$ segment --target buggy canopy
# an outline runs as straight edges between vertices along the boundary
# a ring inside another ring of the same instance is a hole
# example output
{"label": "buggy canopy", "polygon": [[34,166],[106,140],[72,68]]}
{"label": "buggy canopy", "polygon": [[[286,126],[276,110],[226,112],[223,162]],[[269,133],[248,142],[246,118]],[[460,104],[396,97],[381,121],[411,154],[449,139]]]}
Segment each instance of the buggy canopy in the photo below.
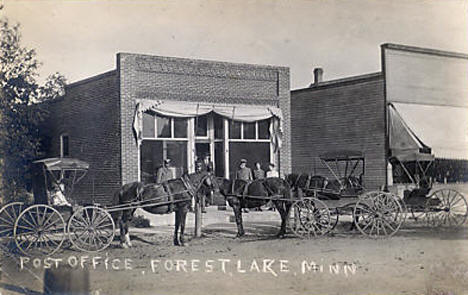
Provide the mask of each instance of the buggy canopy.
{"label": "buggy canopy", "polygon": [[72,158],[47,158],[45,159],[37,160],[32,163],[41,163],[45,165],[47,169],[51,171],[66,170],[86,170],[89,168],[89,164],[81,160],[76,159]]}
{"label": "buggy canopy", "polygon": [[344,151],[338,151],[328,152],[319,156],[321,160],[326,161],[342,161],[359,160],[364,159],[364,155],[362,152],[358,151],[346,150],[342,150]]}

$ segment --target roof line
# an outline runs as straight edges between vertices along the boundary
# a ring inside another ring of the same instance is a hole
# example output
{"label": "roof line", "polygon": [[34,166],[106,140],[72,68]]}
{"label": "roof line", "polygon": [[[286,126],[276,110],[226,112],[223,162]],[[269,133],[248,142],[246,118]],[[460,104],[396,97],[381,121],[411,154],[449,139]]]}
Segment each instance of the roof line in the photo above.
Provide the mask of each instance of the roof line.
{"label": "roof line", "polygon": [[386,49],[391,49],[396,50],[407,51],[417,53],[440,56],[457,58],[461,58],[468,59],[468,54],[464,53],[454,52],[435,49],[426,48],[413,46],[404,45],[400,44],[389,43],[385,43],[381,45],[381,48]]}
{"label": "roof line", "polygon": [[98,80],[102,78],[116,74],[117,70],[115,69],[113,69],[99,74],[80,80],[76,81],[66,85],[65,88],[73,87],[87,83],[93,81]]}
{"label": "roof line", "polygon": [[313,84],[312,83],[310,87],[308,87],[297,89],[292,90],[291,92],[303,91],[308,90],[314,90],[324,88],[330,86],[338,86],[341,84],[351,84],[363,82],[371,80],[383,78],[383,73],[381,72],[375,72],[373,73],[363,74],[361,75],[353,76],[337,79],[321,82],[315,85]]}

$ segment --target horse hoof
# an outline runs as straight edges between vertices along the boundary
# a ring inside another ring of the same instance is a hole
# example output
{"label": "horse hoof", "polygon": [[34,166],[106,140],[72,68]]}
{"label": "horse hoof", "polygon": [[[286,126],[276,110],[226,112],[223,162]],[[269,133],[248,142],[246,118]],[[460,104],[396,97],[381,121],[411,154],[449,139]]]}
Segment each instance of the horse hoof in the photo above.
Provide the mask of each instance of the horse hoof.
{"label": "horse hoof", "polygon": [[129,248],[127,244],[126,243],[122,243],[120,244],[121,248],[126,249],[128,249]]}
{"label": "horse hoof", "polygon": [[280,233],[276,235],[276,238],[280,239],[284,239],[285,238],[285,234],[281,233]]}
{"label": "horse hoof", "polygon": [[174,242],[173,240],[174,246],[180,246],[180,244],[178,240],[174,240]]}

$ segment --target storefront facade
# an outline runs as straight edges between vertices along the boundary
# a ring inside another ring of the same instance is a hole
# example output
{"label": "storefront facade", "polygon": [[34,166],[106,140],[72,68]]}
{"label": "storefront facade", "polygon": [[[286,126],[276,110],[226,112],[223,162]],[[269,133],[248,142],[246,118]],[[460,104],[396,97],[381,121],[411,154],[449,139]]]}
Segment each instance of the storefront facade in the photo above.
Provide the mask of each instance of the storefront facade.
{"label": "storefront facade", "polygon": [[117,69],[72,84],[67,87],[65,96],[49,104],[50,118],[44,127],[48,147],[47,156],[57,157],[63,154],[86,161],[91,164],[89,173],[76,188],[76,195],[93,202],[108,203],[117,189],[123,184],[135,181],[154,182],[157,169],[161,166],[163,159],[171,158],[173,177],[195,170],[195,161],[209,154],[217,176],[233,178],[242,158],[248,159],[248,167],[254,168],[254,162],[260,162],[264,170],[271,161],[283,175],[291,172],[290,137],[290,111],[289,68],[283,67],[231,63],[135,54],[121,53],[117,55]]}
{"label": "storefront facade", "polygon": [[273,162],[284,175],[291,170],[289,142],[289,69],[282,67],[252,65],[128,54],[118,54],[119,63],[122,117],[122,183],[135,179],[152,183],[157,169],[165,158],[171,158],[173,174],[177,177],[186,172],[193,172],[197,160],[209,155],[217,176],[229,178],[233,177],[242,158],[248,159],[251,169],[257,161],[266,169],[268,163]]}

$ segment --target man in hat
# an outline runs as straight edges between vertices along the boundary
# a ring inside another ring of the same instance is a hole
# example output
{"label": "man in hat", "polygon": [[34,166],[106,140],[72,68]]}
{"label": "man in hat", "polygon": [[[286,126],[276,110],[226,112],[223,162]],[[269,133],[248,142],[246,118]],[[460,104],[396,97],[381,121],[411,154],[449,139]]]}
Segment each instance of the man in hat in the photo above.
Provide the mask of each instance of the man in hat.
{"label": "man in hat", "polygon": [[241,179],[247,181],[252,181],[253,179],[252,171],[251,169],[247,167],[247,160],[245,159],[241,159],[240,163],[240,167],[237,171],[236,175],[236,179]]}
{"label": "man in hat", "polygon": [[[251,169],[247,167],[247,160],[245,159],[241,159],[240,164],[240,168],[237,170],[236,175],[236,179],[241,179],[249,182],[253,180],[252,170]],[[250,211],[246,208],[244,208],[243,211],[244,213],[248,213]]]}
{"label": "man in hat", "polygon": [[157,171],[156,180],[156,184],[160,184],[164,182],[173,178],[172,172],[169,168],[171,161],[169,158],[165,158],[162,165]]}
{"label": "man in hat", "polygon": [[214,165],[211,161],[209,152],[208,154],[207,152],[204,156],[202,163],[202,171],[205,171],[210,173],[213,172]]}

